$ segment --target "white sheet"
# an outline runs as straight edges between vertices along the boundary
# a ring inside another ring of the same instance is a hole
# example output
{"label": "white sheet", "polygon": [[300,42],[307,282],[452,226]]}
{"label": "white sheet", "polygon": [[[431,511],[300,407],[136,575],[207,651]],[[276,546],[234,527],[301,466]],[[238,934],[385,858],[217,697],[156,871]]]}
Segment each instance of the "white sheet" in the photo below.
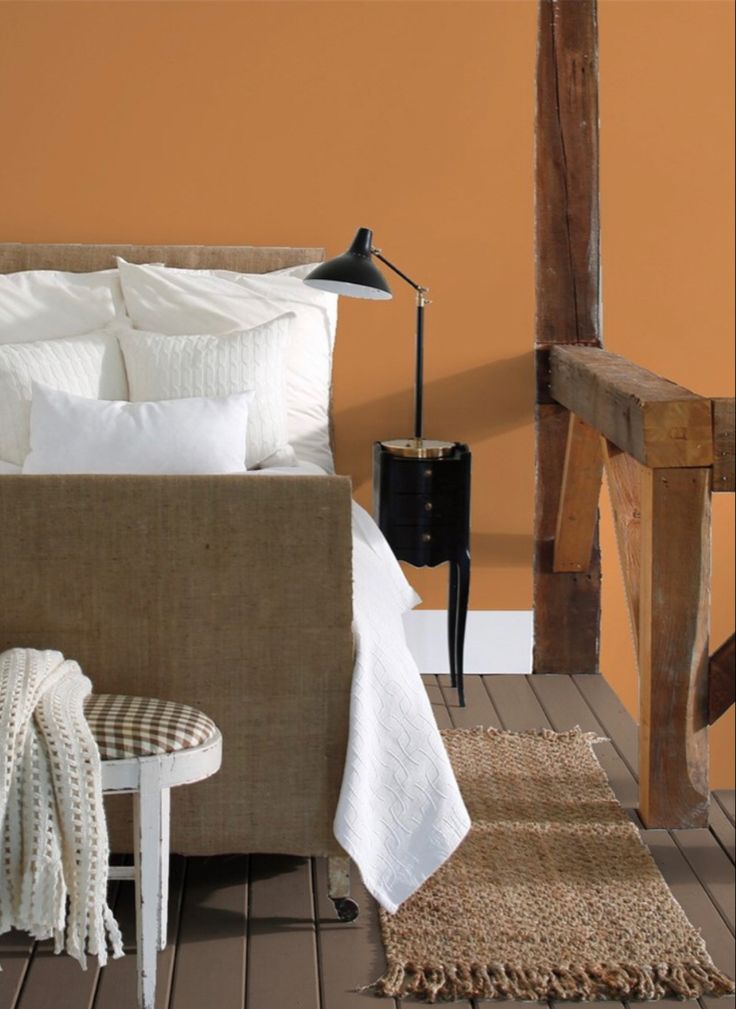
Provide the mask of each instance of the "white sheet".
{"label": "white sheet", "polygon": [[[340,797],[334,824],[334,835],[359,868],[366,888],[386,910],[392,913],[450,856],[469,830],[470,820],[448,759],[423,682],[406,642],[401,614],[421,601],[411,588],[380,530],[365,510],[353,502],[354,630],[356,653],[351,699],[349,739]],[[300,464],[300,468],[261,470],[260,474],[324,473],[312,464]]]}

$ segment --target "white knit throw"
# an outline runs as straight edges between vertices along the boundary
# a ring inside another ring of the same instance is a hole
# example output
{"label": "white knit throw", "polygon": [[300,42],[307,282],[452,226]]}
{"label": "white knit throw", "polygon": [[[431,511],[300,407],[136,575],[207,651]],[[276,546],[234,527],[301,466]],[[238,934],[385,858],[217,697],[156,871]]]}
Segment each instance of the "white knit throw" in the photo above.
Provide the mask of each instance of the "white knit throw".
{"label": "white knit throw", "polygon": [[0,857],[0,935],[13,928],[25,930],[39,940],[54,937],[56,954],[66,950],[86,970],[86,953],[97,955],[102,966],[107,962],[107,937],[114,957],[123,956],[121,933],[107,902],[109,848],[102,794],[99,751],[83,714],[83,701],[92,687],[76,662],[65,660],[61,652],[17,648],[0,654],[0,837],[3,845]]}

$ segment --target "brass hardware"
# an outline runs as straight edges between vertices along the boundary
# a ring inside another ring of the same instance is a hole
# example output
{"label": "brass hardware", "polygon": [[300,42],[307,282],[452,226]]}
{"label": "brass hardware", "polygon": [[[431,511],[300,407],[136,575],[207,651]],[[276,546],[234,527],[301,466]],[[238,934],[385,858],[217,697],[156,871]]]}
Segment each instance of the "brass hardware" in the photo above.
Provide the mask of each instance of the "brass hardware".
{"label": "brass hardware", "polygon": [[427,477],[431,477],[433,474],[433,470],[430,466],[424,470],[424,475]]}
{"label": "brass hardware", "polygon": [[425,459],[440,458],[450,455],[455,448],[455,443],[430,439],[396,439],[388,441],[381,442],[382,447],[392,454],[410,458]]}
{"label": "brass hardware", "polygon": [[423,542],[430,542],[432,538],[432,534],[427,532],[424,532],[421,537]]}
{"label": "brass hardware", "polygon": [[426,502],[424,508],[425,506],[425,510],[429,512],[433,510],[433,503],[431,502]]}

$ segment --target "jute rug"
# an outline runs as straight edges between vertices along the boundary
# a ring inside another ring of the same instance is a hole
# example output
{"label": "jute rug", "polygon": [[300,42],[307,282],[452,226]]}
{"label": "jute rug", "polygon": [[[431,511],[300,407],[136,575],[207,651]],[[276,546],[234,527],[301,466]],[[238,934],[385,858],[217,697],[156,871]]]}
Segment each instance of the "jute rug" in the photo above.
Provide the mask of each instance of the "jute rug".
{"label": "jute rug", "polygon": [[381,912],[381,928],[388,963],[386,973],[371,989],[381,996],[414,995],[427,1002],[472,997],[527,1000],[692,998],[733,993],[735,985],[713,965],[701,938],[675,900],[635,828],[613,794],[591,747],[595,738],[578,730],[560,734],[545,731],[518,733],[479,729],[444,731],[444,739],[473,823],[471,832],[450,860],[394,916]]}

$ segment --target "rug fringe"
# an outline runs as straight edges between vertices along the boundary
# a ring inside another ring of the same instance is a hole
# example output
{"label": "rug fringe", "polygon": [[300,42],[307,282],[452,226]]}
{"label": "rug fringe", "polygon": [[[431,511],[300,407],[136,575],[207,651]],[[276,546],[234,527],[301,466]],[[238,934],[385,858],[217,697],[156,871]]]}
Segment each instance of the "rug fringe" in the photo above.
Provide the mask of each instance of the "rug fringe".
{"label": "rug fringe", "polygon": [[513,967],[507,964],[489,964],[416,965],[391,962],[382,978],[360,990],[387,997],[402,997],[410,995],[429,1004],[463,998],[510,999],[526,1001],[567,1000],[616,1000],[623,999],[652,1000],[666,998],[695,999],[703,995],[720,996],[735,994],[734,982],[711,963],[695,962],[651,965],[644,967],[627,964],[596,964],[541,970]]}

